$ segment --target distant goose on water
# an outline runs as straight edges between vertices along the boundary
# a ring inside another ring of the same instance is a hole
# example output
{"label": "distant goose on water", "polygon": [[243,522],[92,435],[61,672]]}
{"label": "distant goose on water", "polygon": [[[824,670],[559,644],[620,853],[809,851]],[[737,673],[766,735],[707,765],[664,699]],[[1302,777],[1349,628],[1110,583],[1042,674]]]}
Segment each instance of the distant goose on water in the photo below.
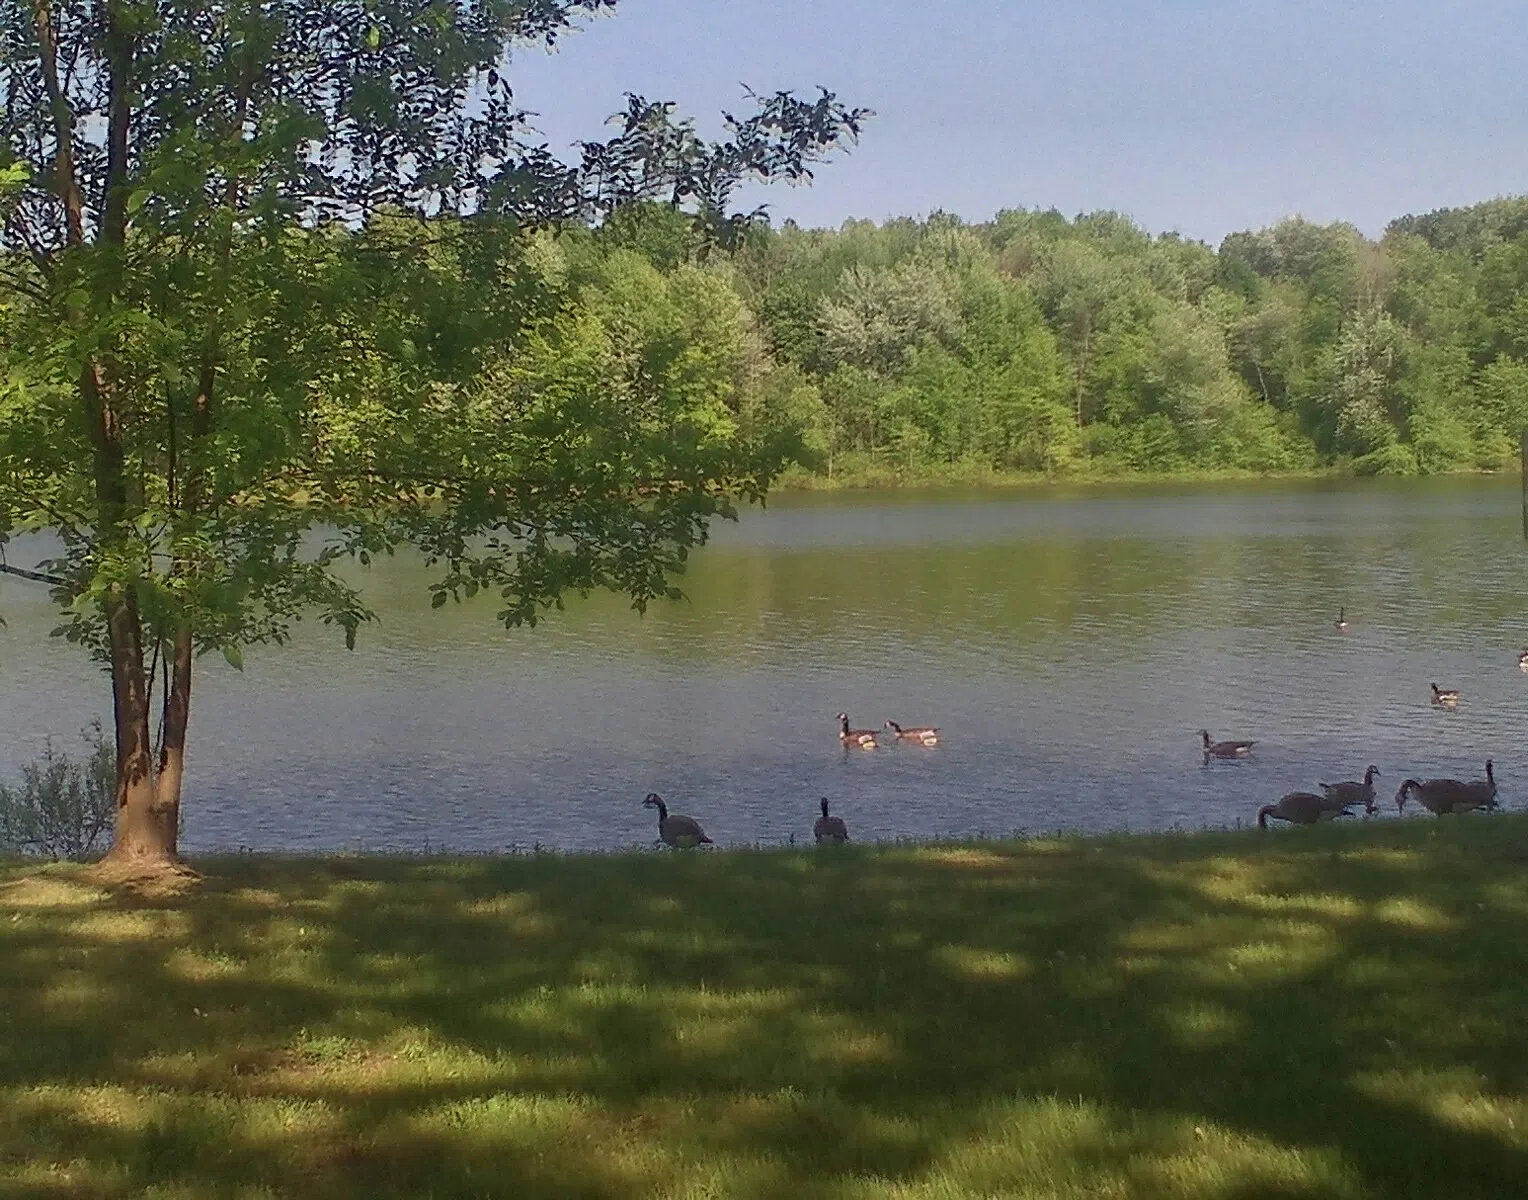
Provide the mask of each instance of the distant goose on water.
{"label": "distant goose on water", "polygon": [[1345,607],[1340,607],[1339,612],[1339,616],[1334,623],[1334,628],[1340,632],[1345,632],[1348,628],[1348,623],[1345,617]]}
{"label": "distant goose on water", "polygon": [[1275,803],[1261,808],[1258,815],[1258,829],[1266,829],[1269,817],[1297,824],[1314,824],[1323,820],[1352,815],[1346,807],[1333,807],[1324,797],[1308,792],[1288,793]]}
{"label": "distant goose on water", "polygon": [[1456,689],[1440,689],[1436,682],[1431,682],[1432,702],[1435,706],[1444,707],[1456,707],[1460,699],[1460,692]]}
{"label": "distant goose on water", "polygon": [[904,727],[893,721],[887,720],[883,726],[887,729],[893,731],[895,739],[905,741],[918,741],[927,746],[931,746],[937,744],[939,740],[939,727]]}
{"label": "distant goose on water", "polygon": [[1321,783],[1328,805],[1338,808],[1343,808],[1352,804],[1362,804],[1367,815],[1373,815],[1376,810],[1374,780],[1380,773],[1377,768],[1371,764],[1366,771],[1362,783],[1355,781],[1345,781],[1332,784]]}
{"label": "distant goose on water", "polygon": [[849,841],[849,834],[845,823],[840,817],[829,816],[829,802],[825,796],[820,801],[821,816],[816,820],[814,827],[814,835],[817,843],[829,842],[840,844]]}
{"label": "distant goose on water", "polygon": [[1519,651],[1518,664],[1521,671],[1528,673],[1528,646]]}
{"label": "distant goose on water", "polygon": [[840,712],[836,718],[841,724],[840,739],[844,747],[857,746],[862,749],[872,749],[878,747],[877,731],[866,729],[851,729],[848,715],[844,712]]}
{"label": "distant goose on water", "polygon": [[1200,730],[1203,746],[1203,754],[1206,761],[1211,758],[1231,759],[1250,756],[1255,740],[1234,740],[1212,741],[1208,730]]}
{"label": "distant goose on water", "polygon": [[644,800],[644,805],[658,809],[659,838],[667,845],[677,848],[692,848],[702,843],[713,844],[698,822],[688,816],[668,813],[664,800],[657,793],[649,793]]}

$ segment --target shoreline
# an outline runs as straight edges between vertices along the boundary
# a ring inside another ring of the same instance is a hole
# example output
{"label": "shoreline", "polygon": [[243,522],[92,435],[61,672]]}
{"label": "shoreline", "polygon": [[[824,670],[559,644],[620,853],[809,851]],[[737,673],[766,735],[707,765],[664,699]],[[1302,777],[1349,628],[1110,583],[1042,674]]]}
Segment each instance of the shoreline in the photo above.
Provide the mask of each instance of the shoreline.
{"label": "shoreline", "polygon": [[1341,466],[1292,471],[1260,472],[1239,469],[1148,472],[1012,472],[991,470],[908,472],[891,469],[838,471],[833,477],[792,467],[782,474],[768,490],[771,495],[789,493],[851,493],[856,491],[1031,490],[1072,487],[1085,488],[1122,485],[1249,483],[1254,482],[1335,482],[1424,480],[1514,477],[1519,473],[1509,469],[1479,468],[1411,475],[1363,474]]}

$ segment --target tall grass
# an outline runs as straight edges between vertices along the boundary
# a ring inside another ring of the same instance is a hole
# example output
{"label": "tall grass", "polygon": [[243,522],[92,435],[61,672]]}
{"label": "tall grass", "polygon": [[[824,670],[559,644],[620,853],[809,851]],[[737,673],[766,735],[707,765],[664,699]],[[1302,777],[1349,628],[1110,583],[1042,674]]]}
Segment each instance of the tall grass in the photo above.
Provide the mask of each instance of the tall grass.
{"label": "tall grass", "polygon": [[167,896],[108,889],[85,867],[0,866],[0,1196],[315,1197],[932,1197],[1459,1198],[1528,1196],[1528,817],[1502,816],[1256,832],[813,850],[409,860],[245,857],[203,860],[200,888]]}
{"label": "tall grass", "polygon": [[0,782],[0,853],[11,852],[56,859],[84,859],[103,849],[114,823],[116,763],[114,745],[105,735],[98,719],[80,732],[87,752],[78,760],[46,743],[42,758],[22,767],[16,787]]}

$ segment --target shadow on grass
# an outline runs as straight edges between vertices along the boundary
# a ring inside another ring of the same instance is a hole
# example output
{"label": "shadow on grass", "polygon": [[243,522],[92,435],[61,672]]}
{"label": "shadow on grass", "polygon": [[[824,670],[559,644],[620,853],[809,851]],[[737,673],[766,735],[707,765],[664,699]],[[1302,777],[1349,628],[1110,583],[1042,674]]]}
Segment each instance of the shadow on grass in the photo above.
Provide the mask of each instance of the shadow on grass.
{"label": "shadow on grass", "polygon": [[1528,1194],[1528,1051],[1521,1033],[1527,996],[1528,818],[1499,817],[1241,834],[816,851],[451,860],[206,859],[198,891],[156,898],[100,889],[78,868],[0,871],[0,1195],[391,1196],[863,1196],[1508,1197]]}

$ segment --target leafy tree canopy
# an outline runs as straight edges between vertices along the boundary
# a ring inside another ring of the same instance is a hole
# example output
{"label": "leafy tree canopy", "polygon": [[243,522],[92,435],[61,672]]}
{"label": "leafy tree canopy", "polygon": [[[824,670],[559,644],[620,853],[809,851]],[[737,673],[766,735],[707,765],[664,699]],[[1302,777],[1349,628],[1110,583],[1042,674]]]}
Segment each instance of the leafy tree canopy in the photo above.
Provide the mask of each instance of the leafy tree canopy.
{"label": "leafy tree canopy", "polygon": [[[526,623],[570,589],[619,588],[640,605],[663,594],[714,516],[761,492],[793,448],[786,437],[746,436],[738,415],[751,318],[725,286],[696,268],[665,277],[632,249],[674,245],[669,266],[741,247],[764,214],[732,211],[743,181],[808,180],[814,163],[857,134],[866,115],[832,95],[749,94],[751,113],[723,116],[723,138],[708,142],[668,104],[630,95],[609,136],[565,163],[531,138],[510,86],[510,51],[550,43],[615,0],[481,0],[477,2],[352,1],[0,0],[0,306],[0,535],[51,530],[63,551],[47,568],[63,617],[59,632],[95,652],[111,672],[118,772],[115,856],[173,857],[195,656],[216,650],[238,667],[246,644],[283,640],[294,617],[315,608],[351,641],[370,615],[360,595],[331,569],[341,555],[371,556],[410,541],[442,568],[436,599],[496,588],[506,624]],[[151,702],[159,687],[158,752],[151,755]],[[608,247],[587,245],[589,227],[609,225]]]}

